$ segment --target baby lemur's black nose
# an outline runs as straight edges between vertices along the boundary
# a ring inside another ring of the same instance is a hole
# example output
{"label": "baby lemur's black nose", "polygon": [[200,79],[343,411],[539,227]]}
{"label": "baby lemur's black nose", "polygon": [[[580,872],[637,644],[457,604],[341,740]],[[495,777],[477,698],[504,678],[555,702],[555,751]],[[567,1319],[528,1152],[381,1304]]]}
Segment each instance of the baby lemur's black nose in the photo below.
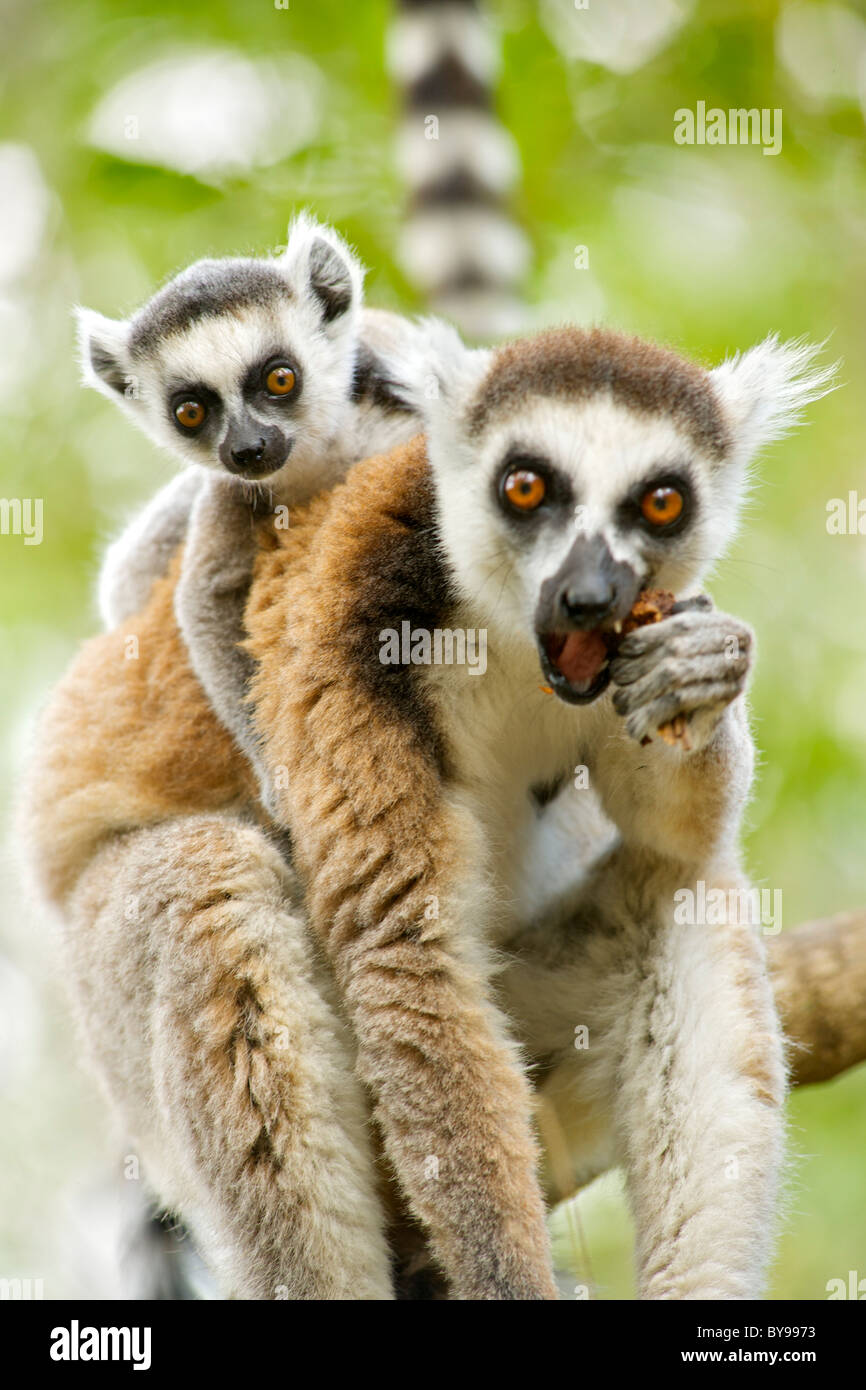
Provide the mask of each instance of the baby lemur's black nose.
{"label": "baby lemur's black nose", "polygon": [[259,439],[257,443],[231,449],[231,456],[233,461],[239,468],[248,467],[261,461],[265,450],[265,439]]}

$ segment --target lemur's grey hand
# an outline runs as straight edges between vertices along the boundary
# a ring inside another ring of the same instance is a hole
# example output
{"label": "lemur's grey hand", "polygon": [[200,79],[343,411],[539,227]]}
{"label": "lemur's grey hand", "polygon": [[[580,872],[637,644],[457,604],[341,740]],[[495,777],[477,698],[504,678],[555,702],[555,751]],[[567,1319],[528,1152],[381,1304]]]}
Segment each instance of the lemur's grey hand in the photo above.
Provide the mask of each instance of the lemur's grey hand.
{"label": "lemur's grey hand", "polygon": [[610,671],[616,687],[613,697],[614,709],[625,718],[627,733],[639,742],[659,735],[664,741],[690,751],[701,748],[710,740],[727,706],[744,691],[752,663],[753,635],[748,626],[732,616],[715,611],[707,601],[699,606],[681,604],[668,618],[635,631],[624,640]]}

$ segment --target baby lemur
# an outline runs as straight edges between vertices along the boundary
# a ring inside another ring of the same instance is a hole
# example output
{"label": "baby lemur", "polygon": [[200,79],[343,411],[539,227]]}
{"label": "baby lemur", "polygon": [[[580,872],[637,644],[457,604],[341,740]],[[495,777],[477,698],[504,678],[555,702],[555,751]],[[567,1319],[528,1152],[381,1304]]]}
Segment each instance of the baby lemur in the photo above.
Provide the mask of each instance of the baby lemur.
{"label": "baby lemur", "polygon": [[274,257],[199,260],[167,283],[128,320],[111,320],[89,309],[78,310],[79,344],[85,382],[115,401],[148,436],[179,459],[186,468],[153,498],[107,551],[99,582],[100,607],[106,627],[112,628],[139,612],[182,541],[186,540],[188,560],[176,600],[177,616],[197,673],[216,708],[254,763],[258,755],[241,707],[248,669],[237,643],[242,635],[242,609],[253,561],[251,515],[265,509],[287,526],[291,508],[342,477],[351,462],[412,437],[419,421],[380,371],[380,352],[397,361],[416,339],[417,327],[396,315],[362,307],[362,267],[336,231],[301,213],[290,226],[286,248]]}
{"label": "baby lemur", "polygon": [[[257,522],[258,558],[246,613],[253,716],[273,797],[271,822],[262,812],[248,764],[221,728],[191,671],[171,612],[180,557],[130,627],[140,658],[125,661],[122,632],[91,641],[59,687],[43,723],[30,800],[29,840],[43,887],[65,914],[69,972],[91,1052],[163,1198],[186,1219],[229,1291],[248,1296],[388,1297],[392,1289],[381,1187],[366,1116],[374,1116],[391,1175],[458,1298],[546,1298],[554,1295],[522,1056],[532,1059],[537,1087],[558,1113],[572,1168],[583,1180],[614,1162],[623,1163],[636,1224],[640,1295],[651,1298],[749,1298],[762,1289],[782,1147],[783,1051],[757,929],[729,923],[678,924],[675,893],[744,886],[736,835],[753,765],[743,700],[753,643],[745,625],[706,606],[689,606],[624,641],[610,666],[606,638],[647,585],[689,594],[732,536],[749,460],[829,384],[808,351],[769,342],[709,374],[665,350],[609,332],[562,329],[491,352],[468,352],[453,333],[428,325],[423,350],[399,362],[408,405],[424,411],[428,435],[356,465],[342,484],[295,512],[289,530]],[[527,926],[517,911],[531,831],[533,790],[569,777],[585,768],[610,834],[565,911]],[[476,636],[486,633],[487,669],[431,661],[437,634]],[[289,831],[306,901],[268,838],[275,825]],[[653,736],[665,722],[688,731],[688,751]]]}

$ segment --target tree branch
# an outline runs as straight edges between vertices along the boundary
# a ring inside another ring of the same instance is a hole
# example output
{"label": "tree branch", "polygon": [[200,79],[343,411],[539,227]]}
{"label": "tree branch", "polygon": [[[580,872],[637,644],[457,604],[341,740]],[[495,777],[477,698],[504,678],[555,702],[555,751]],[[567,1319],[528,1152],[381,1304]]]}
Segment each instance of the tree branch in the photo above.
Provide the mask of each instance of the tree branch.
{"label": "tree branch", "polygon": [[792,1084],[801,1085],[827,1080],[866,1059],[866,910],[806,923],[768,939],[768,958],[778,1008],[786,1035],[791,1043]]}
{"label": "tree branch", "polygon": [[[828,1080],[866,1059],[866,910],[806,923],[768,939],[768,961],[778,1009],[790,1046],[791,1085],[803,1085]],[[580,1189],[573,1175],[568,1142],[555,1104],[540,1094],[536,1098],[536,1120],[545,1157],[543,1168],[545,1189],[551,1206],[574,1196]]]}

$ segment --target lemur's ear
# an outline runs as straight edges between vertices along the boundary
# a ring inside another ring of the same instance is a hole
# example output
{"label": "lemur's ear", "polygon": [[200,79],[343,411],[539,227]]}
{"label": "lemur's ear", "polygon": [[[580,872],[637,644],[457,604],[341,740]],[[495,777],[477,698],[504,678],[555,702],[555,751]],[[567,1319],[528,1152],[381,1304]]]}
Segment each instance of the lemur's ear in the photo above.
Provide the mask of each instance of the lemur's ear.
{"label": "lemur's ear", "polygon": [[84,307],[76,307],[75,314],[77,322],[79,354],[84,382],[110,396],[125,396],[130,378],[128,351],[129,322],[125,320],[113,320]]}
{"label": "lemur's ear", "polygon": [[839,364],[817,365],[815,360],[824,346],[800,340],[781,342],[776,334],[742,354],[738,354],[709,373],[733,437],[735,453],[749,459],[767,443],[784,435],[799,423],[805,406],[835,389]]}
{"label": "lemur's ear", "polygon": [[454,419],[481,381],[486,372],[493,354],[489,349],[468,348],[452,325],[434,318],[419,320],[415,326],[411,345],[400,346],[399,354],[390,359],[383,353],[385,370],[393,390],[407,406],[420,414],[431,428],[439,418],[446,416]]}
{"label": "lemur's ear", "polygon": [[327,332],[330,326],[341,329],[355,318],[362,301],[363,268],[349,247],[333,229],[318,223],[305,212],[290,223],[286,248],[279,260],[281,268],[298,293],[311,299],[315,305]]}

